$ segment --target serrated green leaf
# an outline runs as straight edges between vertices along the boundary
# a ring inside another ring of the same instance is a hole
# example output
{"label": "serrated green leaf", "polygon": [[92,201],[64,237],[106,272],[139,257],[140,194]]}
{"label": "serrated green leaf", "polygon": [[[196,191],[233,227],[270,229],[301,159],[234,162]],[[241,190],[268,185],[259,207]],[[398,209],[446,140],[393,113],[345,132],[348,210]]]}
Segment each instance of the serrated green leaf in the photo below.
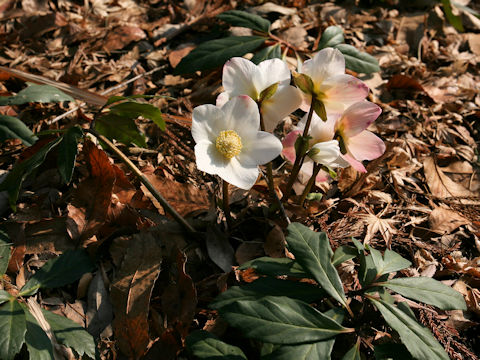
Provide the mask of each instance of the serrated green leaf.
{"label": "serrated green leaf", "polygon": [[14,211],[16,208],[16,204],[21,186],[27,176],[43,163],[47,155],[54,147],[58,145],[62,138],[58,138],[45,145],[29,158],[19,163],[16,163],[5,179],[0,185],[0,191],[7,191],[8,193],[10,206]]}
{"label": "serrated green leaf", "polygon": [[427,304],[433,305],[443,310],[452,310],[456,309],[463,310],[467,310],[466,304],[462,294],[450,287],[440,282],[430,278],[424,277],[410,277],[406,278],[396,278],[384,282],[378,283],[379,286],[383,286],[404,296]]}
{"label": "serrated green leaf", "polygon": [[450,0],[441,0],[441,1],[445,15],[449,23],[457,30],[464,33],[464,29],[461,17],[457,16],[453,14]]}
{"label": "serrated green leaf", "polygon": [[246,337],[255,339],[261,341],[276,344],[289,344],[289,345],[320,341],[331,338],[339,334],[353,331],[350,329],[345,328],[335,321],[311,307],[306,303],[285,297],[266,296],[257,300],[242,300],[234,302],[220,309],[221,316],[226,319],[229,324],[240,329]]}
{"label": "serrated green leaf", "polygon": [[28,86],[20,91],[17,95],[8,97],[0,97],[0,106],[9,105],[19,105],[31,102],[47,103],[51,102],[74,101],[74,99],[60,90],[53,86],[47,85],[39,85],[31,83],[27,83]]}
{"label": "serrated green leaf", "polygon": [[10,257],[11,250],[10,247],[11,242],[7,233],[2,230],[0,230],[0,279],[4,273],[5,275],[5,273],[7,269]]}
{"label": "serrated green leaf", "polygon": [[321,38],[319,42],[318,47],[317,49],[320,50],[327,47],[333,47],[340,44],[344,43],[344,37],[343,30],[341,27],[337,26],[328,26],[322,34]]}
{"label": "serrated green leaf", "polygon": [[257,65],[261,62],[270,59],[278,58],[281,59],[282,57],[281,48],[280,44],[276,44],[271,46],[266,47],[259,51],[252,57],[251,61]]}
{"label": "serrated green leaf", "polygon": [[335,250],[332,260],[332,265],[336,266],[344,262],[354,258],[358,256],[358,249],[355,248],[350,246],[344,245],[342,245]]}
{"label": "serrated green leaf", "polygon": [[350,45],[344,44],[340,44],[335,46],[335,48],[342,52],[343,56],[344,55],[346,67],[356,72],[368,74],[380,71],[380,68],[377,60],[372,56],[364,52],[362,52]]}
{"label": "serrated green leaf", "polygon": [[59,256],[46,262],[30,279],[22,288],[20,291],[20,296],[27,296],[35,294],[39,288],[51,288],[60,287],[78,280],[84,273],[92,271],[94,267],[90,259],[87,254],[82,248],[78,250],[70,250]]}
{"label": "serrated green leaf", "polygon": [[230,345],[218,339],[215,335],[203,330],[197,330],[188,335],[186,339],[187,349],[197,358],[205,360],[218,360],[222,359],[229,360],[247,360],[247,358],[241,349],[235,346]]}
{"label": "serrated green leaf", "polygon": [[140,133],[135,122],[132,118],[121,116],[113,113],[109,113],[98,118],[95,123],[95,130],[109,139],[114,139],[128,145],[128,144],[133,143],[141,147],[146,147],[146,143],[144,135]]}
{"label": "serrated green leaf", "polygon": [[42,309],[42,312],[46,320],[51,327],[58,342],[72,349],[81,356],[86,355],[91,358],[95,358],[95,343],[93,337],[82,327],[68,318],[58,315],[46,310]]}
{"label": "serrated green leaf", "polygon": [[26,317],[26,330],[25,341],[29,355],[29,360],[50,360],[55,358],[54,356],[52,344],[50,340],[26,306],[22,306]]}
{"label": "serrated green leaf", "polygon": [[307,227],[299,223],[291,223],[288,227],[288,234],[286,238],[289,250],[294,254],[296,260],[306,271],[310,273],[313,277],[325,291],[343,305],[347,305],[343,287],[339,276],[331,261],[333,253],[330,246],[329,241],[325,233],[317,233],[311,230]]}
{"label": "serrated green leaf", "polygon": [[0,115],[0,141],[4,141],[8,139],[20,139],[25,146],[31,146],[38,139],[33,133],[22,121],[17,118],[10,116],[4,115]]}
{"label": "serrated green leaf", "polygon": [[342,358],[342,360],[362,360],[362,359],[359,347],[359,343],[357,342]]}
{"label": "serrated green leaf", "polygon": [[284,296],[309,302],[320,299],[325,296],[325,292],[318,287],[307,283],[285,280],[269,277],[256,279],[254,282],[239,286],[234,286],[219,295],[210,306],[215,309],[218,309],[235,301],[248,299],[251,300],[267,295],[274,296]]}
{"label": "serrated green leaf", "polygon": [[20,350],[25,340],[26,324],[25,314],[19,303],[15,300],[9,301],[0,308],[0,359],[5,360],[13,360],[15,356]]}
{"label": "serrated green leaf", "polygon": [[413,357],[420,360],[449,360],[449,357],[442,346],[437,341],[427,328],[424,327],[395,306],[374,298],[369,298],[381,313],[388,325],[398,332],[403,343],[407,348]]}
{"label": "serrated green leaf", "polygon": [[8,293],[8,292],[4,290],[0,290],[0,304],[13,299],[13,296]]}
{"label": "serrated green leaf", "polygon": [[230,10],[217,15],[217,17],[233,26],[244,27],[259,31],[261,32],[268,33],[271,23],[267,20],[257,15],[242,11],[238,10]]}
{"label": "serrated green leaf", "polygon": [[162,116],[160,109],[150,104],[145,103],[141,103],[128,101],[113,106],[109,108],[111,113],[118,115],[122,117],[129,117],[135,119],[141,116],[145,118],[153,121],[160,129],[164,131],[166,127],[165,122]]}
{"label": "serrated green leaf", "polygon": [[244,263],[239,267],[239,270],[244,270],[249,268],[253,268],[256,272],[264,275],[275,276],[285,275],[294,277],[303,278],[310,277],[297,262],[291,259],[287,258],[282,258],[260,257],[261,258],[254,259]]}
{"label": "serrated green leaf", "polygon": [[61,176],[64,183],[68,184],[72,177],[75,165],[76,158],[78,151],[78,143],[83,136],[83,130],[78,126],[73,126],[62,136],[62,140],[59,145],[58,152],[57,162],[58,170]]}
{"label": "serrated green leaf", "polygon": [[266,38],[257,36],[233,36],[225,38],[213,40],[203,43],[184,57],[174,70],[174,75],[179,75],[188,73],[192,73],[198,70],[209,70],[221,66],[232,57],[241,56],[249,52],[253,52],[265,42]]}
{"label": "serrated green leaf", "polygon": [[376,360],[413,360],[412,356],[408,351],[405,345],[396,343],[386,343],[384,344],[375,345],[374,350]]}

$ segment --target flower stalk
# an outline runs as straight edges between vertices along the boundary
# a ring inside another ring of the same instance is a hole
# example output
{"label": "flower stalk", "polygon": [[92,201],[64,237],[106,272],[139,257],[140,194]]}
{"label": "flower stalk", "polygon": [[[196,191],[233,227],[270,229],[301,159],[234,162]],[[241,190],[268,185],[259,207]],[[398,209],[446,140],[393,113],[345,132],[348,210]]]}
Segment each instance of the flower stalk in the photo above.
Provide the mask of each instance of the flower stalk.
{"label": "flower stalk", "polygon": [[318,163],[315,163],[313,170],[312,176],[311,176],[304,189],[299,202],[299,205],[303,205],[307,196],[309,193],[313,185],[315,184],[316,178],[318,174],[322,167],[322,165]]}
{"label": "flower stalk", "polygon": [[229,198],[229,193],[228,189],[229,185],[228,181],[222,180],[222,185],[223,205],[223,209],[226,220],[228,231],[231,231],[232,227],[232,223],[233,221],[231,216]]}

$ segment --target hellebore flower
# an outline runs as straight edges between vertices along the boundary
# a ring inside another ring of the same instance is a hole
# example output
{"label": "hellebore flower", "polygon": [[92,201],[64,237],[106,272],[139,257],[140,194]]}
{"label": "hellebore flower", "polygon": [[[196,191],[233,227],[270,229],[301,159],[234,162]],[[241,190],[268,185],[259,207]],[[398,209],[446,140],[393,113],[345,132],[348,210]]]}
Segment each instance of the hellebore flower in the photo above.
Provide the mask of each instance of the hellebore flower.
{"label": "hellebore flower", "polygon": [[[369,89],[365,83],[353,76],[345,74],[345,58],[339,50],[331,48],[325,48],[316,53],[313,58],[308,60],[303,63],[301,73],[294,77],[297,84],[305,94],[304,102],[301,107],[303,111],[308,111],[311,103],[311,97],[315,96],[317,106],[321,106],[321,111],[316,106],[315,110],[322,120],[326,121],[327,115],[340,114],[349,106],[357,102],[364,100],[368,94]],[[301,74],[308,75],[307,79],[302,78]],[[299,75],[301,79],[299,83]]]}
{"label": "hellebore flower", "polygon": [[263,117],[266,131],[273,131],[280,121],[297,109],[298,109],[302,101],[302,96],[300,91],[295,87],[290,85],[291,72],[285,62],[279,59],[271,59],[261,62],[258,66],[250,61],[240,57],[234,57],[224,65],[222,81],[225,91],[218,96],[217,101],[217,106],[221,106],[230,98],[240,95],[247,95],[258,103]]}
{"label": "hellebore flower", "polygon": [[213,175],[217,175],[227,182],[240,188],[248,190],[255,184],[259,174],[258,165],[267,163],[279,155],[282,149],[281,142],[272,134],[259,130],[260,118],[257,104],[249,96],[243,95],[232,98],[221,107],[207,104],[199,106],[194,109],[192,119],[192,135],[196,143],[195,148],[196,163],[199,170]]}
{"label": "hellebore flower", "polygon": [[342,115],[336,119],[334,127],[334,138],[338,139],[344,159],[349,162],[352,167],[361,172],[367,172],[361,161],[366,160],[373,160],[379,157],[384,153],[386,148],[384,142],[370,131],[366,130],[378,117],[382,111],[378,105],[367,101],[362,101],[352,105],[346,109]]}

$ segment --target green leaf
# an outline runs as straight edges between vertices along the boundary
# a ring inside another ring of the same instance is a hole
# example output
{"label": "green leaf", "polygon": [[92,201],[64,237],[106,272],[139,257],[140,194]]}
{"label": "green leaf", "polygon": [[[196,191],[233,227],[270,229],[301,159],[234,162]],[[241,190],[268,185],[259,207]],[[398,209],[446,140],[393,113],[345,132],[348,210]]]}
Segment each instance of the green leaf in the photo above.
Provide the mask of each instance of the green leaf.
{"label": "green leaf", "polygon": [[274,276],[278,276],[285,275],[294,277],[303,278],[310,277],[310,275],[305,272],[298,262],[288,258],[282,258],[260,257],[261,258],[254,259],[244,263],[237,269],[244,270],[249,268],[253,268],[257,273],[265,275]]}
{"label": "green leaf", "polygon": [[318,45],[318,50],[328,47],[333,47],[340,44],[344,43],[344,37],[343,30],[341,27],[337,26],[328,26],[322,34],[320,41]]}
{"label": "green leaf", "polygon": [[269,99],[274,95],[278,88],[279,83],[278,82],[271,85],[262,91],[259,96],[258,101],[260,103]]}
{"label": "green leaf", "polygon": [[152,95],[134,94],[136,95],[124,96],[111,96],[107,101],[105,105],[106,106],[110,105],[113,103],[125,100],[140,99],[138,98],[145,99],[164,98],[166,99],[175,100],[175,98],[169,96],[159,95]]}
{"label": "green leaf", "polygon": [[54,359],[53,349],[51,341],[30,312],[26,306],[22,306],[26,317],[26,330],[25,341],[29,355],[29,360],[49,360]]}
{"label": "green leaf", "polygon": [[372,282],[376,277],[377,272],[375,264],[373,260],[373,256],[371,255],[365,256],[362,251],[359,257],[360,259],[359,280],[363,288],[364,287],[372,283]]}
{"label": "green leaf", "polygon": [[404,258],[397,253],[393,251],[387,249],[384,254],[383,263],[383,268],[381,269],[379,274],[381,275],[401,270],[409,267],[412,265],[410,261]]}
{"label": "green leaf", "polygon": [[91,271],[94,267],[87,254],[84,250],[80,249],[81,250],[70,250],[59,256],[46,262],[45,265],[38,270],[23,287],[20,292],[20,296],[27,296],[35,294],[39,288],[51,288],[60,287],[78,280],[83,274]]}
{"label": "green leaf", "polygon": [[0,279],[5,272],[6,272],[10,258],[11,249],[10,248],[11,242],[7,233],[6,233],[2,230],[0,230]]}
{"label": "green leaf", "polygon": [[341,51],[345,58],[346,67],[356,72],[360,73],[364,73],[368,74],[380,71],[380,68],[377,60],[372,56],[364,52],[361,52],[353,46],[345,44],[339,44],[334,47]]}
{"label": "green leaf", "polygon": [[0,359],[5,360],[13,360],[15,356],[20,350],[25,340],[26,324],[25,315],[21,306],[16,300],[9,301],[0,308]]}
{"label": "green leaf", "polygon": [[197,330],[188,335],[186,339],[187,349],[197,358],[207,360],[218,360],[222,359],[229,360],[246,360],[247,358],[240,348],[227,344],[220,340],[215,335],[203,330]]}
{"label": "green leaf", "polygon": [[369,297],[370,301],[376,306],[390,327],[397,331],[403,343],[407,348],[413,357],[417,359],[432,360],[450,360],[444,349],[437,341],[427,328],[421,325],[397,307],[386,302]]}
{"label": "green leaf", "polygon": [[452,310],[456,309],[463,310],[467,310],[466,304],[462,294],[451,288],[451,287],[433,279],[425,277],[409,277],[407,278],[397,278],[376,284],[382,286],[383,286],[404,296],[427,304],[433,305],[443,310]]}
{"label": "green leaf", "polygon": [[164,131],[166,127],[166,125],[161,113],[160,109],[150,104],[144,103],[133,102],[124,102],[110,107],[110,112],[117,115],[124,117],[129,117],[135,119],[141,116],[145,118],[153,121],[160,129]]}
{"label": "green leaf", "polygon": [[225,38],[213,40],[203,43],[184,57],[174,70],[174,74],[177,75],[189,73],[192,73],[198,70],[209,70],[221,66],[232,57],[241,56],[249,52],[253,52],[265,42],[266,38],[257,36],[233,36]]}
{"label": "green leaf", "polygon": [[312,79],[308,75],[300,73],[297,73],[293,72],[292,74],[293,80],[296,86],[303,92],[310,95],[314,94],[314,84]]}
{"label": "green leaf", "polygon": [[267,20],[257,15],[238,10],[230,10],[217,15],[217,19],[218,18],[228,23],[233,26],[243,27],[262,32],[268,33],[271,23]]}
{"label": "green leaf", "polygon": [[412,356],[408,351],[405,345],[396,343],[387,343],[383,344],[375,345],[374,350],[376,360],[384,360],[388,359],[395,360],[413,360]]}
{"label": "green leaf", "polygon": [[344,262],[354,258],[358,256],[358,249],[355,248],[350,246],[344,245],[339,247],[335,250],[332,260],[332,265],[336,266]]}
{"label": "green leaf", "polygon": [[281,48],[280,44],[277,43],[277,44],[266,47],[259,51],[252,57],[251,61],[257,65],[261,62],[265,60],[277,58],[281,59],[282,57]]}
{"label": "green leaf", "polygon": [[339,334],[352,331],[352,329],[345,328],[335,321],[303,302],[285,297],[277,297],[267,296],[257,300],[243,300],[237,301],[220,309],[220,313],[227,321],[230,325],[240,328],[246,337],[255,339],[264,342],[276,344],[296,344],[319,341],[331,338]]}
{"label": "green leaf", "polygon": [[8,97],[0,97],[0,106],[9,105],[19,105],[31,102],[47,103],[51,102],[74,101],[74,99],[60,90],[53,86],[47,85],[39,85],[31,83],[27,83],[28,87],[21,90],[17,95]]}
{"label": "green leaf", "polygon": [[362,359],[359,347],[359,343],[357,342],[342,358],[342,360],[362,360]]}
{"label": "green leaf", "polygon": [[8,174],[4,181],[0,185],[0,191],[8,191],[10,205],[14,211],[16,208],[16,202],[18,198],[20,189],[23,182],[27,176],[43,163],[47,155],[54,147],[58,145],[62,138],[58,138],[45,145],[29,158],[21,162],[15,164],[12,170]]}
{"label": "green leaf", "polygon": [[86,355],[91,358],[95,358],[95,343],[93,337],[82,327],[68,318],[58,315],[46,310],[42,309],[42,312],[46,320],[51,327],[58,342],[72,349],[81,356]]}
{"label": "green leaf", "polygon": [[83,136],[83,130],[78,126],[72,126],[62,137],[62,139],[59,145],[58,152],[57,162],[58,170],[61,176],[64,183],[68,184],[72,177],[75,165],[76,158],[78,151],[78,143]]}
{"label": "green leaf", "polygon": [[450,0],[441,0],[446,17],[450,24],[457,30],[464,33],[464,29],[461,18],[462,17],[456,16],[453,14]]}
{"label": "green leaf", "polygon": [[264,277],[266,278],[261,278],[245,285],[231,287],[226,291],[220,294],[210,306],[216,310],[233,302],[246,299],[251,300],[256,299],[263,295],[278,296],[284,296],[309,302],[320,299],[325,296],[325,292],[321,288],[307,283],[292,281],[277,279],[278,278]]}
{"label": "green leaf", "polygon": [[0,290],[0,304],[10,300],[14,299],[14,297],[8,293],[8,292],[4,290]]}
{"label": "green leaf", "polygon": [[25,146],[31,146],[38,139],[33,133],[22,121],[17,118],[10,116],[4,115],[0,115],[0,141],[4,141],[8,139],[20,139]]}
{"label": "green leaf", "polygon": [[312,106],[313,105],[315,113],[325,122],[327,121],[327,115],[325,106],[323,102],[323,101],[317,99],[313,102]]}
{"label": "green leaf", "polygon": [[326,292],[333,297],[343,305],[347,306],[346,299],[340,278],[330,259],[332,258],[333,252],[330,246],[329,241],[325,233],[317,233],[311,230],[307,227],[299,223],[291,223],[288,227],[288,235],[286,239],[289,249],[294,255],[296,260],[306,271],[310,273],[313,277]]}
{"label": "green leaf", "polygon": [[133,118],[121,116],[113,113],[109,113],[102,116],[95,121],[95,129],[101,134],[110,139],[114,139],[127,145],[133,143],[141,147],[146,147],[146,143],[144,135],[140,133]]}

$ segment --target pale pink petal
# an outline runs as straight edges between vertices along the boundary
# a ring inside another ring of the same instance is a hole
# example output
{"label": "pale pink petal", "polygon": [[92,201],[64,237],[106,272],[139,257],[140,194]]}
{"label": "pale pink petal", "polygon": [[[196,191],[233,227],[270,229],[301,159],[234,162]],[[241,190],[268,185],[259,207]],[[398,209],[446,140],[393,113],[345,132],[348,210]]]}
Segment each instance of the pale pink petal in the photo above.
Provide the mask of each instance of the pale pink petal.
{"label": "pale pink petal", "polygon": [[320,170],[315,180],[316,180],[316,184],[319,184],[326,181],[330,178],[329,174],[323,170]]}
{"label": "pale pink petal", "polygon": [[231,97],[239,95],[247,95],[256,99],[258,95],[254,85],[253,78],[256,72],[256,65],[250,61],[240,57],[234,57],[225,63],[223,70],[222,83],[225,90]]}
{"label": "pale pink petal", "polygon": [[354,158],[349,154],[345,154],[341,156],[344,158],[343,159],[347,161],[354,169],[360,172],[365,173],[367,172],[363,164],[359,161]]}
{"label": "pale pink petal", "polygon": [[285,85],[290,83],[291,74],[289,69],[286,63],[280,59],[267,59],[269,60],[262,61],[256,68],[255,74],[253,78],[253,83],[256,89],[259,93],[275,83],[279,83]]}
{"label": "pale pink petal", "polygon": [[[328,116],[327,121],[323,121],[316,113],[313,113],[310,127],[309,131],[309,135],[313,138],[313,141],[318,142],[324,142],[332,140],[334,136],[334,128],[337,117],[333,116]],[[304,129],[306,119],[306,115],[301,121],[302,122],[302,126]]]}
{"label": "pale pink petal", "polygon": [[277,125],[287,116],[299,108],[302,100],[301,91],[295,87],[288,85],[283,86],[279,86],[275,94],[269,99],[263,102],[261,108],[265,126],[265,130],[270,132],[274,130]]}
{"label": "pale pink petal", "polygon": [[192,116],[192,135],[196,143],[206,140],[214,141],[220,131],[225,130],[225,115],[222,109],[210,104],[206,104],[194,108]]}
{"label": "pale pink petal", "polygon": [[253,166],[262,165],[271,161],[281,154],[282,150],[282,142],[272,134],[263,131],[259,131],[254,138],[249,139],[243,143],[243,147],[241,153],[237,157],[241,165],[248,166]]}
{"label": "pale pink petal", "polygon": [[216,99],[216,106],[218,107],[222,107],[230,98],[227,92],[226,91],[219,94]]}
{"label": "pale pink petal", "polygon": [[350,138],[355,136],[370,126],[378,117],[383,110],[377,105],[368,101],[362,101],[354,104],[347,108],[343,114],[340,120],[337,124],[337,128],[341,130],[343,136]]}
{"label": "pale pink petal", "polygon": [[325,48],[316,53],[313,58],[304,62],[302,68],[302,73],[310,76],[314,82],[316,90],[319,85],[323,83],[325,79],[336,75],[345,74],[345,61],[343,55],[339,50],[331,48]]}
{"label": "pale pink petal", "polygon": [[295,161],[296,155],[295,148],[294,146],[296,141],[298,137],[298,135],[301,135],[302,131],[300,130],[294,130],[286,135],[286,136],[282,142],[283,147],[282,154],[286,159],[292,163]]}
{"label": "pale pink petal", "polygon": [[368,94],[369,89],[365,83],[351,75],[343,74],[330,77],[323,83],[320,90],[324,95],[323,101],[328,111],[337,111],[343,106],[344,109],[353,104],[364,100]]}
{"label": "pale pink petal", "polygon": [[384,142],[376,135],[369,131],[363,131],[357,135],[348,139],[347,143],[347,147],[349,152],[355,159],[360,160],[373,160],[379,157],[384,153],[386,148]]}
{"label": "pale pink petal", "polygon": [[225,115],[225,125],[223,130],[235,130],[242,139],[252,137],[259,130],[260,124],[260,117],[258,107],[255,101],[248,96],[244,95],[237,96],[228,101],[221,109]]}

